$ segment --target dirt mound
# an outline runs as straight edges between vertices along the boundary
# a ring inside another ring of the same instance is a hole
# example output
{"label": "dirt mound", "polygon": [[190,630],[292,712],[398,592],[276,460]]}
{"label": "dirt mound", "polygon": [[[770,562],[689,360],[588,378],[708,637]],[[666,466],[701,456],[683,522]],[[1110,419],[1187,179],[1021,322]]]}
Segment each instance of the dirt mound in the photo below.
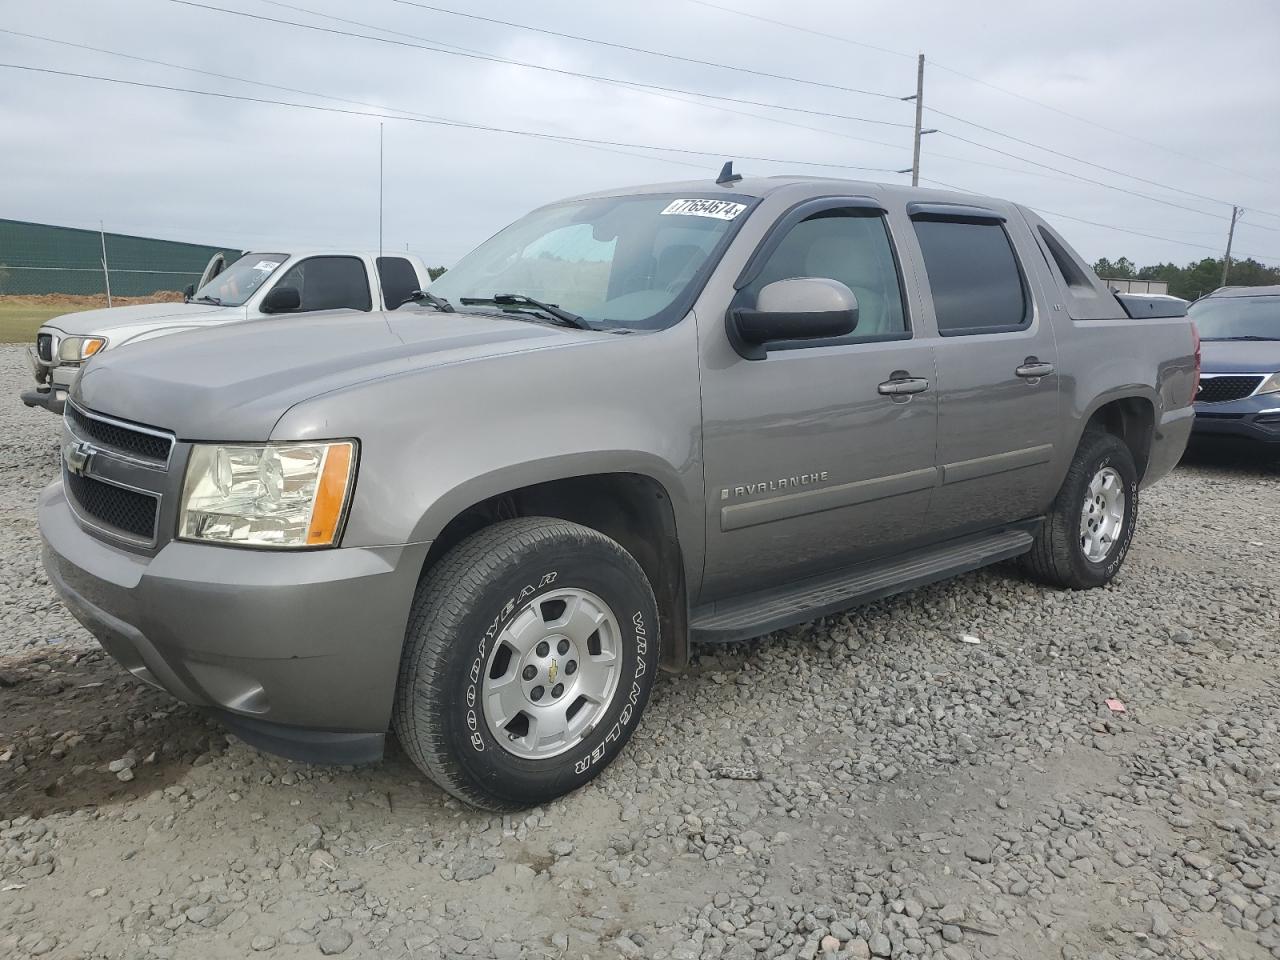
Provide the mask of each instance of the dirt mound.
{"label": "dirt mound", "polygon": [[[56,306],[61,305],[80,307],[107,307],[107,299],[105,295],[42,294],[38,295],[0,295],[0,304]],[[128,297],[112,296],[112,306],[119,306],[163,302],[182,302],[183,294],[177,291],[157,291],[149,295]]]}

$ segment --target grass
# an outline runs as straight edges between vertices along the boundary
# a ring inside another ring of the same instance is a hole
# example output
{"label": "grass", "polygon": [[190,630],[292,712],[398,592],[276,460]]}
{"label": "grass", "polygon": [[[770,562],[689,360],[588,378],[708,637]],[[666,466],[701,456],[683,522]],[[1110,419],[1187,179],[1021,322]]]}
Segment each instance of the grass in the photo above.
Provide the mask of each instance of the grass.
{"label": "grass", "polygon": [[[42,324],[55,317],[70,313],[106,307],[106,296],[49,294],[29,297],[8,295],[0,297],[0,343],[33,344],[37,330]],[[149,296],[115,297],[112,304],[119,306],[147,303],[182,301],[181,294],[170,292],[158,292]]]}
{"label": "grass", "polygon": [[70,303],[52,303],[28,301],[18,298],[2,298],[0,302],[0,343],[12,343],[33,344],[38,327],[51,318],[71,312],[92,309],[93,305]]}

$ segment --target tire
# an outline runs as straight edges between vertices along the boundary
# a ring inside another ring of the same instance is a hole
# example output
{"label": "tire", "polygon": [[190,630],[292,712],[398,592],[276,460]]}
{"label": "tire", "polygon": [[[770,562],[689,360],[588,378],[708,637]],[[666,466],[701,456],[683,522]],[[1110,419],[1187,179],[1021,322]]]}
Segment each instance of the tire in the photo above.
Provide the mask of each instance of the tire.
{"label": "tire", "polygon": [[552,518],[524,518],[500,522],[477,532],[450,550],[420,581],[410,616],[398,682],[393,727],[406,753],[421,770],[445,791],[476,807],[503,812],[540,804],[580,787],[602,771],[620,751],[639,722],[657,673],[659,651],[658,614],[652,589],[639,564],[619,544],[593,529]]}
{"label": "tire", "polygon": [[[1121,567],[1132,541],[1138,513],[1138,478],[1132,455],[1124,442],[1114,435],[1097,428],[1089,428],[1082,438],[1062,486],[1029,553],[1023,557],[1023,567],[1036,579],[1050,585],[1072,589],[1087,589],[1102,586],[1111,581]],[[1091,491],[1091,485],[1101,475],[1108,488],[1100,491],[1106,505],[1117,489],[1123,494],[1123,517],[1110,538],[1106,537],[1107,526],[1096,527],[1098,533],[1089,538],[1087,521],[1098,523],[1104,512],[1113,518],[1113,511],[1097,509],[1097,491]],[[1085,515],[1091,503],[1096,507],[1091,514]],[[1095,552],[1104,546],[1106,551],[1100,556]]]}

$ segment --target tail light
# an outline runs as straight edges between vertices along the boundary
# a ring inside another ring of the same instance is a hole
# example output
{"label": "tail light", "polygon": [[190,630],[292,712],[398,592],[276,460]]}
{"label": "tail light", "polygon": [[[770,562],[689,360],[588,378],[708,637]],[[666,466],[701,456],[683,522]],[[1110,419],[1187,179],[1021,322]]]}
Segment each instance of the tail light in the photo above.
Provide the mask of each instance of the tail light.
{"label": "tail light", "polygon": [[1194,361],[1194,371],[1192,395],[1192,402],[1197,397],[1200,389],[1201,367],[1201,338],[1193,321],[1191,325],[1193,337]]}

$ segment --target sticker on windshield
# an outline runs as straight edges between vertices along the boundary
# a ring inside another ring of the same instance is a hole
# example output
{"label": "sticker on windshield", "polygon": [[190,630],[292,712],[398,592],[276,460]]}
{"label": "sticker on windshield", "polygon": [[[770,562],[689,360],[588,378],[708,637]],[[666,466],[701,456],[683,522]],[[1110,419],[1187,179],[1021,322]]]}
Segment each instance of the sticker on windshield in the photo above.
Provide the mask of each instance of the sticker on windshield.
{"label": "sticker on windshield", "polygon": [[269,272],[275,269],[279,264],[279,262],[265,260],[261,260],[252,268],[256,271]]}
{"label": "sticker on windshield", "polygon": [[724,220],[733,220],[746,209],[746,204],[728,201],[707,199],[678,199],[673,201],[662,211],[660,215],[678,215],[706,217]]}

